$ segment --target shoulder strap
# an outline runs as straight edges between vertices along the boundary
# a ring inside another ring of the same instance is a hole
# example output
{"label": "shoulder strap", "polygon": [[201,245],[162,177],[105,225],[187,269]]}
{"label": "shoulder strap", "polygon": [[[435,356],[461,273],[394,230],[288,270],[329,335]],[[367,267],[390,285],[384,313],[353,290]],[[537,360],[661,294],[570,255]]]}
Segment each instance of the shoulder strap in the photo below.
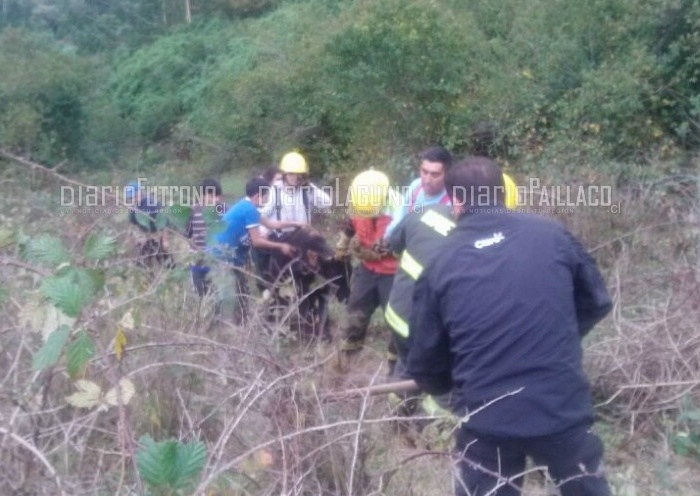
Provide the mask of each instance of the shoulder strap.
{"label": "shoulder strap", "polygon": [[302,189],[302,199],[306,215],[306,219],[308,224],[311,224],[311,218],[310,203],[308,194],[308,190],[305,186]]}
{"label": "shoulder strap", "polygon": [[418,196],[422,190],[423,189],[422,184],[419,183],[417,187],[413,190],[408,207],[409,207],[409,212],[412,211],[415,204]]}
{"label": "shoulder strap", "polygon": [[282,209],[281,202],[281,188],[278,186],[274,186],[275,192],[275,205],[276,217],[277,221],[281,221],[281,207]]}

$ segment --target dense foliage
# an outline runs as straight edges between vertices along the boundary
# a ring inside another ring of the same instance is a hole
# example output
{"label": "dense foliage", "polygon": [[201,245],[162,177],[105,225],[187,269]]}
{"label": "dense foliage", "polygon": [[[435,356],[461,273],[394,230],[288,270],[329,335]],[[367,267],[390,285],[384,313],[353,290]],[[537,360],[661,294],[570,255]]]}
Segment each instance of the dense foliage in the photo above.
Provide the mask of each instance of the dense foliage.
{"label": "dense foliage", "polygon": [[400,162],[428,144],[441,143],[460,153],[486,150],[516,164],[553,153],[573,155],[588,161],[638,160],[673,150],[694,148],[699,142],[700,64],[696,49],[700,32],[700,0],[640,0],[551,1],[423,0],[370,2],[330,0],[200,0],[132,1],[6,0],[0,20],[0,144],[53,165],[66,160],[72,166],[102,167],[127,161],[158,148],[157,160],[179,157],[203,164],[215,157],[249,167],[276,159],[285,149],[297,147],[309,154],[316,174],[371,163]]}

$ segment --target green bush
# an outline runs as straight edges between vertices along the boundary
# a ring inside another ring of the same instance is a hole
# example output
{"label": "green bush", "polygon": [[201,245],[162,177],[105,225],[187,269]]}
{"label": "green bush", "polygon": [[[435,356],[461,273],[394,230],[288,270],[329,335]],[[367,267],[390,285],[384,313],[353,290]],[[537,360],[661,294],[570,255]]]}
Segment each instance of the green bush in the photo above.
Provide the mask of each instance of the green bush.
{"label": "green bush", "polygon": [[700,125],[697,120],[700,115],[700,55],[697,48],[700,43],[700,2],[696,0],[673,1],[667,0],[658,0],[658,8],[652,25],[653,35],[648,38],[648,49],[656,58],[655,62],[659,70],[655,80],[657,91],[654,106],[664,127],[674,135],[682,145],[691,148],[700,143]]}
{"label": "green bush", "polygon": [[459,124],[474,113],[473,89],[480,76],[472,64],[484,54],[483,43],[469,17],[431,3],[417,2],[385,1],[366,7],[358,5],[353,14],[354,19],[326,43],[327,63],[326,77],[330,83],[326,93],[332,98],[335,114],[345,119],[352,133],[364,142],[379,138],[386,143],[423,147],[427,143],[441,142],[455,147],[464,141],[464,131]]}
{"label": "green bush", "polygon": [[121,57],[116,62],[116,68],[111,83],[115,105],[138,133],[146,142],[157,141],[169,136],[177,123],[198,104],[202,81],[208,70],[217,60],[218,55],[227,49],[225,34],[218,23],[200,25],[160,38],[153,44]]}
{"label": "green bush", "polygon": [[61,52],[47,39],[22,29],[8,29],[0,32],[0,67],[6,68],[0,74],[0,143],[13,150],[51,164],[67,159],[75,159],[79,152],[84,120],[84,94],[89,79],[83,76],[89,72],[89,64],[72,55]]}

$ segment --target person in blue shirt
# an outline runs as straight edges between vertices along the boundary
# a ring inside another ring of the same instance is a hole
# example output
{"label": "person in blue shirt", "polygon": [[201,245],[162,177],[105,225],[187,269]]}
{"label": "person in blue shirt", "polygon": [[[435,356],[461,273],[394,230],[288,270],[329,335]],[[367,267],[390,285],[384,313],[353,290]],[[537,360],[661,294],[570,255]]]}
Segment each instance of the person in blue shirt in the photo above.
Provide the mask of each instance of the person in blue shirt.
{"label": "person in blue shirt", "polygon": [[234,204],[222,218],[223,228],[214,238],[214,245],[211,250],[215,256],[229,264],[232,268],[235,280],[238,297],[238,304],[235,319],[238,325],[247,320],[249,314],[247,301],[250,294],[244,268],[251,247],[280,251],[288,257],[294,257],[295,249],[289,244],[269,240],[260,233],[261,224],[269,229],[281,229],[300,226],[299,222],[284,222],[262,217],[258,209],[262,205],[266,203],[270,187],[268,182],[258,176],[247,182],[245,189],[246,196]]}
{"label": "person in blue shirt", "polygon": [[445,189],[445,174],[452,164],[452,156],[449,151],[442,147],[438,146],[427,149],[420,154],[420,177],[412,181],[405,194],[400,208],[396,209],[392,222],[387,228],[383,239],[388,240],[397,225],[410,213],[423,213],[423,207],[440,204],[449,205],[451,201]]}

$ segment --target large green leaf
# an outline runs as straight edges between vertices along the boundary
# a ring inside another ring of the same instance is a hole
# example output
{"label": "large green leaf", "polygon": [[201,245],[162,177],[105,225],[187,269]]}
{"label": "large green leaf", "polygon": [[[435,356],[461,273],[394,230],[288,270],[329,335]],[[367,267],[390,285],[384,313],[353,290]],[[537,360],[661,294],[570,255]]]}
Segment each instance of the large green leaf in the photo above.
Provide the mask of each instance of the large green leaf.
{"label": "large green leaf", "polygon": [[165,215],[167,216],[168,224],[172,225],[176,229],[184,232],[192,211],[192,208],[189,206],[175,206],[165,210]]}
{"label": "large green leaf", "polygon": [[25,257],[30,261],[34,261],[56,266],[65,263],[70,262],[71,258],[70,254],[59,238],[48,235],[42,235],[29,240],[25,247]]}
{"label": "large green leaf", "polygon": [[106,258],[113,254],[116,248],[116,240],[111,237],[92,233],[88,237],[83,246],[83,256],[88,259],[100,261]]}
{"label": "large green leaf", "polygon": [[168,215],[163,213],[160,213],[160,214],[156,216],[155,222],[156,230],[160,231],[161,230],[165,228],[168,224]]}
{"label": "large green leaf", "polygon": [[185,487],[195,479],[200,473],[203,468],[206,461],[207,451],[204,443],[198,441],[194,441],[189,443],[178,443],[176,450],[175,465],[175,478],[172,485],[176,488]]}
{"label": "large green leaf", "polygon": [[94,343],[85,331],[81,330],[76,335],[72,342],[67,349],[67,371],[71,378],[75,377],[79,374],[90,359],[94,356],[95,350]]}
{"label": "large green leaf", "polygon": [[149,214],[145,212],[140,211],[136,211],[135,216],[136,222],[144,229],[148,231],[152,231],[152,228],[159,231],[165,228],[168,224],[168,215],[162,212],[155,215],[155,218]]}
{"label": "large green leaf", "polygon": [[105,281],[105,277],[102,271],[94,269],[78,268],[74,271],[74,276],[80,286],[86,288],[90,296],[94,296],[103,288]]}
{"label": "large green leaf", "polygon": [[203,442],[195,441],[188,443],[183,443],[173,440],[169,440],[158,442],[154,441],[150,436],[146,435],[140,439],[140,446],[135,455],[139,473],[146,483],[152,486],[168,486],[172,488],[182,488],[193,482],[203,468],[206,460],[206,447]]}
{"label": "large green leaf", "polygon": [[172,472],[174,465],[176,441],[155,442],[149,435],[141,436],[140,445],[135,455],[138,469],[141,476],[146,483],[152,486],[157,486],[168,485],[172,479]]}
{"label": "large green leaf", "polygon": [[61,354],[70,335],[70,328],[62,324],[58,329],[51,333],[44,344],[34,355],[32,365],[35,370],[42,370],[56,364],[60,358]]}
{"label": "large green leaf", "polygon": [[65,314],[70,317],[77,317],[84,306],[89,300],[96,288],[90,283],[90,278],[85,274],[81,275],[76,269],[71,268],[65,273],[44,278],[42,282],[40,290],[51,302]]}

